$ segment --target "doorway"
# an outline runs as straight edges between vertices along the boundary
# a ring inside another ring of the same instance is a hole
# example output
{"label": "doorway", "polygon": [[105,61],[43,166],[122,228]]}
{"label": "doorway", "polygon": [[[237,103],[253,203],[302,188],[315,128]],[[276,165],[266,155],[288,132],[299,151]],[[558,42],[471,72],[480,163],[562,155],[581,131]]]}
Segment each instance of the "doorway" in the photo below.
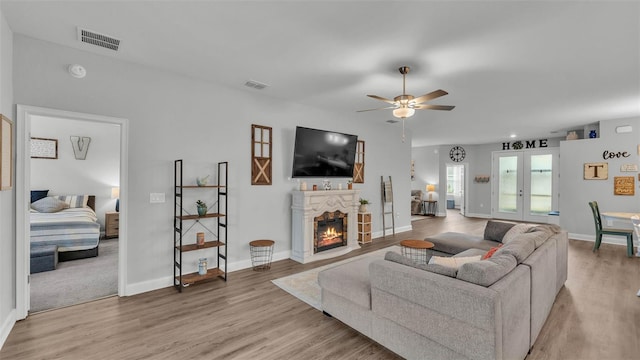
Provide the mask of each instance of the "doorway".
{"label": "doorway", "polygon": [[559,159],[559,149],[546,149],[544,150],[514,151],[502,151],[494,152],[492,156],[492,170],[493,174],[492,189],[492,218],[546,223],[549,212],[558,208],[559,194],[559,173],[558,169]]}
{"label": "doorway", "polygon": [[458,209],[461,215],[465,215],[466,204],[465,197],[465,164],[447,164],[447,188],[446,205],[446,209]]}
{"label": "doorway", "polygon": [[87,122],[97,124],[109,124],[118,126],[119,142],[119,200],[121,204],[119,216],[119,233],[117,263],[117,292],[119,296],[126,295],[125,291],[126,279],[127,219],[128,149],[128,119],[117,118],[30,106],[18,105],[17,110],[18,125],[17,130],[16,188],[16,314],[17,319],[23,319],[27,317],[30,307],[30,213],[31,168],[31,150],[30,145],[32,120],[37,117],[45,117]]}

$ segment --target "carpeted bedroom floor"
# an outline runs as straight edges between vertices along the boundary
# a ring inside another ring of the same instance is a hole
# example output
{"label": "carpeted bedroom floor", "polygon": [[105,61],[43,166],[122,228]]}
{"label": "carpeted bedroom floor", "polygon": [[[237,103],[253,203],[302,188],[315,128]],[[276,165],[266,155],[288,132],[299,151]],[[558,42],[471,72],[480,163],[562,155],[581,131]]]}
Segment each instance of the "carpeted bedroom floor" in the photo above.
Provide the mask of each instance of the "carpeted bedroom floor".
{"label": "carpeted bedroom floor", "polygon": [[73,305],[117,294],[118,250],[118,238],[100,240],[98,257],[62,262],[58,263],[56,270],[38,273],[31,275],[30,302],[30,313]]}

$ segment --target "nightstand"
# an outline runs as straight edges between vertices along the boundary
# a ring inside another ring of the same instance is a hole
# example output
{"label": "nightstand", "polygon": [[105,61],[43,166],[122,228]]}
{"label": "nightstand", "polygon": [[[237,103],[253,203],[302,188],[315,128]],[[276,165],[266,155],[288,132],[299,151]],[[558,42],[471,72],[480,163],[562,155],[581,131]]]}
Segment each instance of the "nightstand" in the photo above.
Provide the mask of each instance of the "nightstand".
{"label": "nightstand", "polygon": [[114,238],[119,236],[119,212],[105,212],[105,238]]}
{"label": "nightstand", "polygon": [[427,200],[423,201],[423,208],[424,212],[423,215],[430,216],[436,216],[437,208],[437,201],[433,200]]}

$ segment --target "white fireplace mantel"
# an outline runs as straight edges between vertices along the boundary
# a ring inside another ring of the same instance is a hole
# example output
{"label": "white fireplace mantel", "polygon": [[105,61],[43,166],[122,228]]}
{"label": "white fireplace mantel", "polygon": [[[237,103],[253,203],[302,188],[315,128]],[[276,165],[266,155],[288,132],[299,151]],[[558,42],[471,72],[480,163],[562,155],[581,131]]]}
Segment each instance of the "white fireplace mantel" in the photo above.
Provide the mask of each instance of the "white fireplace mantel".
{"label": "white fireplace mantel", "polygon": [[[292,246],[291,259],[301,263],[305,263],[340,256],[360,247],[357,240],[357,216],[359,204],[359,190],[317,190],[315,191],[293,191],[292,210]],[[315,254],[313,253],[314,243],[314,218],[321,215],[325,212],[332,212],[337,210],[347,214],[347,245]]]}

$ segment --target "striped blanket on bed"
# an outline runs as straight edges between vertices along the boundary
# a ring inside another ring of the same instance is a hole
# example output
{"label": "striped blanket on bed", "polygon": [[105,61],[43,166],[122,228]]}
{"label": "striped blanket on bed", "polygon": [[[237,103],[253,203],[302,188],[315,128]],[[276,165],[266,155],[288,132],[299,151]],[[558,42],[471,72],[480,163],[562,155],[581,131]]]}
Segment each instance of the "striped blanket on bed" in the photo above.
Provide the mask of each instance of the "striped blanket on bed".
{"label": "striped blanket on bed", "polygon": [[58,251],[68,251],[92,249],[98,246],[100,234],[100,228],[95,212],[90,208],[71,208],[54,213],[40,213],[32,210],[30,223],[31,233],[31,243],[33,246],[54,245],[58,245]]}

